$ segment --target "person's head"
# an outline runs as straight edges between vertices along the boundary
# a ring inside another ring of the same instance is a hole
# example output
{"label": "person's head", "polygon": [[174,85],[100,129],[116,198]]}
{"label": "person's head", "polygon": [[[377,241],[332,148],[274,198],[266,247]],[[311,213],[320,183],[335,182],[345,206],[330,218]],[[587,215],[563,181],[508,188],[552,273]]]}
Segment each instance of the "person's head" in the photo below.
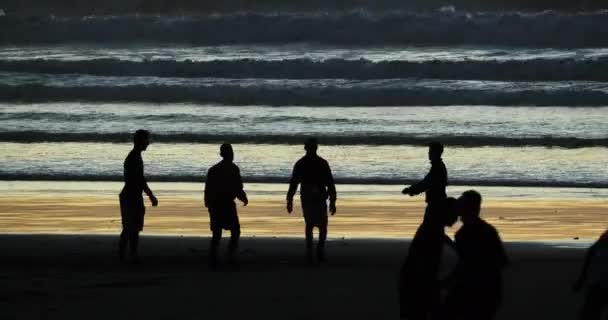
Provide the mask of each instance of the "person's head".
{"label": "person's head", "polygon": [[231,144],[224,143],[226,144],[222,144],[220,148],[220,156],[226,161],[232,162],[234,158],[234,155],[233,150]]}
{"label": "person's head", "polygon": [[444,150],[444,146],[441,143],[437,142],[432,142],[430,143],[429,144],[429,149],[428,154],[429,160],[436,160],[441,159]]}
{"label": "person's head", "polygon": [[308,138],[305,142],[305,144],[304,149],[305,149],[307,154],[316,154],[318,147],[318,143],[317,139],[313,138]]}
{"label": "person's head", "polygon": [[482,199],[481,194],[474,190],[468,190],[461,195],[458,200],[458,206],[462,222],[466,224],[469,221],[471,221],[479,217]]}
{"label": "person's head", "polygon": [[141,151],[145,151],[150,143],[150,135],[149,131],[142,129],[140,129],[135,132],[134,137],[134,148],[135,148]]}
{"label": "person's head", "polygon": [[458,219],[457,204],[457,200],[453,197],[448,197],[445,201],[444,206],[445,212],[445,216],[444,225],[448,227],[452,226],[456,223]]}

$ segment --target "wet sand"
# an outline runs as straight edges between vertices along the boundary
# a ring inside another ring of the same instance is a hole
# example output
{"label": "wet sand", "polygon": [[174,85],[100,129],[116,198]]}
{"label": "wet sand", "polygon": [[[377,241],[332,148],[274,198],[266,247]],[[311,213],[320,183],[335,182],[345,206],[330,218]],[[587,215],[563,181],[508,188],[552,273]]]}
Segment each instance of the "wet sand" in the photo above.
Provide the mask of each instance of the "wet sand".
{"label": "wet sand", "polygon": [[[142,264],[138,266],[121,265],[116,258],[116,235],[0,235],[0,319],[296,319],[398,319],[396,285],[400,264],[409,244],[406,240],[352,239],[334,239],[328,242],[328,263],[318,266],[304,264],[302,239],[247,237],[242,240],[239,267],[222,266],[218,271],[210,271],[206,266],[208,238],[188,237],[144,237],[141,242]],[[582,297],[571,292],[570,287],[578,271],[584,252],[582,248],[567,248],[538,243],[508,242],[506,246],[512,264],[506,272],[505,298],[498,319],[575,319]],[[453,258],[447,256],[446,266],[453,265]]]}

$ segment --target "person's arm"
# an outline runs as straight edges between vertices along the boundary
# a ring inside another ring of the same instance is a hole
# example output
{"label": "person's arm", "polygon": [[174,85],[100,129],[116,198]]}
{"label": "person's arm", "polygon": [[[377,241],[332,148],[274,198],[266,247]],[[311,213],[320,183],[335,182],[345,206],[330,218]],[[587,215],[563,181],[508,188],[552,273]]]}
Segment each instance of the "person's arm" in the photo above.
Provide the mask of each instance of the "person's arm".
{"label": "person's arm", "polygon": [[294,166],[292,174],[290,181],[290,185],[286,197],[287,205],[286,205],[288,213],[291,213],[293,210],[293,198],[297,190],[298,186],[300,182],[299,168],[298,163],[300,162],[297,162]]}
{"label": "person's arm", "polygon": [[409,187],[406,187],[402,192],[403,194],[407,194],[411,196],[417,195],[423,192],[424,192],[430,188],[431,182],[433,175],[433,168],[431,168],[431,169],[427,175],[420,181],[414,184]]}
{"label": "person's arm", "polygon": [[244,206],[248,206],[248,199],[246,193],[245,193],[241,175],[240,176],[240,171],[237,166],[236,172],[237,178],[237,190],[238,188],[237,195],[236,195],[239,200],[243,202]]}
{"label": "person's arm", "polygon": [[333,175],[331,171],[331,169],[328,163],[326,163],[327,167],[326,169],[327,175],[327,188],[330,202],[329,207],[329,211],[333,216],[336,212],[336,206],[337,194],[334,180]]}
{"label": "person's arm", "polygon": [[204,203],[205,207],[208,207],[211,201],[212,193],[212,189],[211,191],[212,186],[211,179],[211,172],[212,171],[208,170],[205,180],[204,195]]}
{"label": "person's arm", "polygon": [[586,280],[587,274],[591,259],[595,254],[595,253],[597,246],[597,242],[596,242],[589,248],[586,254],[584,262],[578,278],[574,284],[573,289],[575,292],[580,290]]}
{"label": "person's arm", "polygon": [[158,205],[158,201],[149,187],[147,183],[147,181],[144,174],[144,166],[143,162],[140,157],[138,165],[139,167],[137,171],[136,171],[139,176],[138,178],[140,181],[142,189],[144,192],[149,198],[152,204],[152,206],[156,206]]}
{"label": "person's arm", "polygon": [[449,236],[444,233],[442,239],[445,244],[453,250],[456,251],[456,247],[454,242]]}
{"label": "person's arm", "polygon": [[158,205],[158,201],[156,197],[154,195],[152,191],[149,187],[145,178],[143,178],[143,190],[149,198],[152,204],[152,206],[156,206]]}

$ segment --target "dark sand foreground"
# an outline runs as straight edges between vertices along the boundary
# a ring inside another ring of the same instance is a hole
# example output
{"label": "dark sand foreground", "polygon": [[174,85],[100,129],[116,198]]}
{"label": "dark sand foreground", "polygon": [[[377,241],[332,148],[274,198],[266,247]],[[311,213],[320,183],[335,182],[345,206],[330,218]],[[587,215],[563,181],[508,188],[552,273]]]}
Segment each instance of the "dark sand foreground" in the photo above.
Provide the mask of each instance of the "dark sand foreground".
{"label": "dark sand foreground", "polygon": [[[217,271],[208,271],[206,260],[208,239],[193,237],[144,237],[141,242],[143,262],[139,267],[118,264],[115,249],[117,236],[91,235],[0,235],[0,319],[316,319],[398,319],[396,284],[398,273],[408,242],[401,240],[333,239],[328,244],[328,262],[321,266],[307,266],[303,258],[303,240],[298,238],[244,238],[241,242],[239,267],[224,267]],[[570,288],[582,261],[584,250],[539,243],[510,242],[506,244],[512,263],[506,274],[505,300],[498,319],[575,319],[582,296],[571,293]],[[449,265],[454,259],[446,259]]]}

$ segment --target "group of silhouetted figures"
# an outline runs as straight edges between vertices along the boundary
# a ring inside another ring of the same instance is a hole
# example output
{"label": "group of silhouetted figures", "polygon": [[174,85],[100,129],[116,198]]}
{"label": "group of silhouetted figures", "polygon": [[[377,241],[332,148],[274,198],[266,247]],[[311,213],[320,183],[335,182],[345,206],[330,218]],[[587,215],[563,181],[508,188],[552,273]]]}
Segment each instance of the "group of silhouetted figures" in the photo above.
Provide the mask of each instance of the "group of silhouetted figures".
{"label": "group of silhouetted figures", "polygon": [[[416,232],[402,267],[398,286],[401,319],[454,319],[477,320],[494,318],[500,307],[503,291],[502,271],[509,263],[501,240],[496,229],[480,217],[482,197],[478,192],[471,190],[464,192],[458,199],[447,197],[446,190],[448,182],[447,170],[442,160],[443,144],[435,142],[429,144],[429,159],[432,167],[423,180],[403,190],[403,194],[416,195],[425,192],[427,206],[425,210],[423,221]],[[325,242],[327,237],[328,213],[335,214],[337,193],[329,164],[326,160],[317,155],[318,143],[313,137],[305,141],[305,155],[294,165],[286,200],[286,209],[290,214],[293,209],[293,198],[299,186],[301,202],[305,223],[306,257],[308,262],[325,262]],[[223,144],[220,148],[221,161],[208,170],[205,184],[204,203],[208,209],[212,236],[209,253],[209,265],[216,269],[218,262],[218,250],[223,230],[229,230],[231,235],[228,247],[228,263],[234,262],[240,235],[240,226],[235,199],[241,200],[246,207],[248,201],[238,166],[233,163],[234,155],[231,144]],[[125,260],[128,246],[131,262],[138,262],[138,244],[139,234],[143,229],[145,210],[142,192],[148,196],[153,206],[157,206],[158,201],[146,182],[141,154],[149,144],[150,133],[145,130],[137,130],[134,136],[134,148],[125,159],[124,166],[125,185],[119,196],[123,229],[120,237],[119,250],[121,260]],[[600,319],[608,302],[608,230],[588,251],[580,276],[574,287],[578,291],[585,283],[588,287],[582,313],[582,319]],[[446,278],[439,279],[442,253],[445,246],[453,249],[458,254],[458,263]],[[462,223],[453,240],[446,235],[445,228],[453,225],[459,218]],[[316,226],[319,230],[319,237],[315,256],[313,248],[313,230]]]}

